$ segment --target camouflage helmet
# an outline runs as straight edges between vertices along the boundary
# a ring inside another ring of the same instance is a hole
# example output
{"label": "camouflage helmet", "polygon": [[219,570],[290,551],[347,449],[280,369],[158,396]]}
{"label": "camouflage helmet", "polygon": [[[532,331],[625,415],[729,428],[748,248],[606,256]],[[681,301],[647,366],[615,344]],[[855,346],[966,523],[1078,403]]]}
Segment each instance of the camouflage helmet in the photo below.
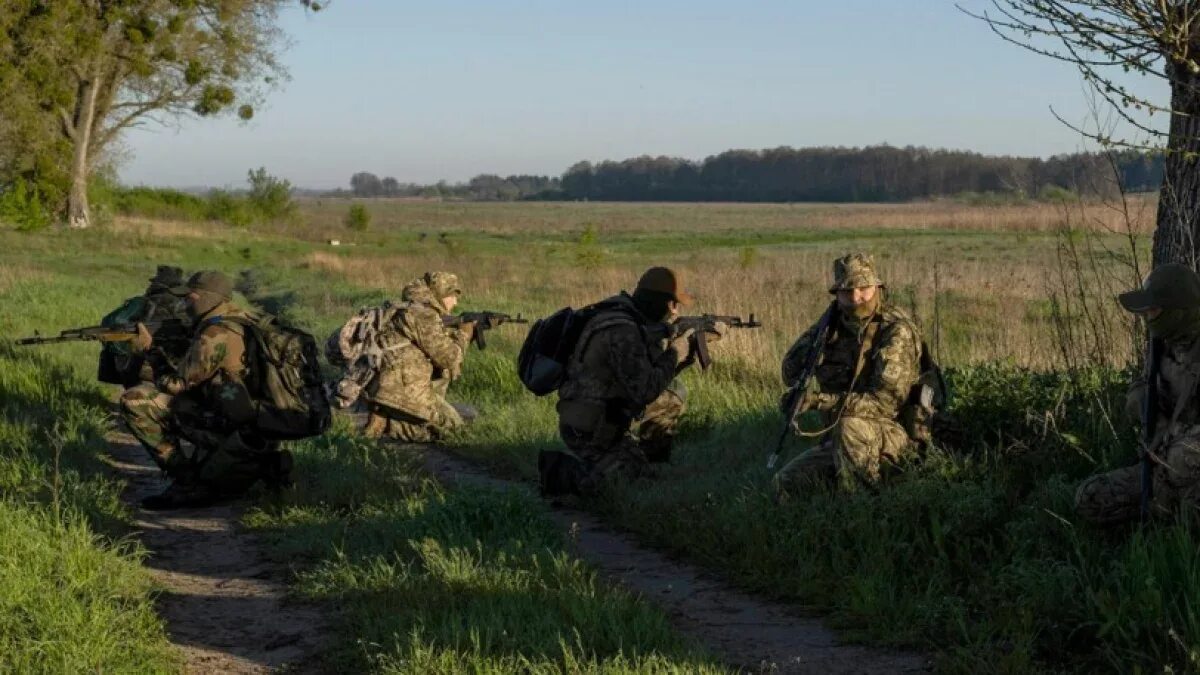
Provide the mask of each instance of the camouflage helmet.
{"label": "camouflage helmet", "polygon": [[234,285],[231,279],[220,271],[212,270],[204,270],[194,273],[185,285],[175,287],[171,289],[172,293],[178,296],[185,296],[194,291],[211,294],[225,300],[232,299]]}
{"label": "camouflage helmet", "polygon": [[423,280],[430,290],[439,301],[444,298],[454,295],[462,295],[462,289],[457,275],[447,272],[435,271],[437,272],[428,272],[424,275]]}
{"label": "camouflage helmet", "polygon": [[854,253],[836,259],[833,264],[833,282],[829,290],[830,294],[842,290],[851,290],[857,288],[885,285],[876,272],[873,257],[864,253]]}

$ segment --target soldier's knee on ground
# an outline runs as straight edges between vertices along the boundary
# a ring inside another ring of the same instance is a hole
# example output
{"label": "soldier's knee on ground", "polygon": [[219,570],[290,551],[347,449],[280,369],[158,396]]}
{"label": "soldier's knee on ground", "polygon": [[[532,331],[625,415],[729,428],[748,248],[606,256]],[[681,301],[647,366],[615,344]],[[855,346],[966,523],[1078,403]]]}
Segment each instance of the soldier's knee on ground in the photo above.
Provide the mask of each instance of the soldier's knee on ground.
{"label": "soldier's knee on ground", "polygon": [[837,475],[836,459],[830,442],[826,441],[803,452],[783,466],[771,480],[777,499],[797,494],[806,490],[831,484]]}
{"label": "soldier's knee on ground", "polygon": [[1082,482],[1076,490],[1074,505],[1076,514],[1081,518],[1094,524],[1105,525],[1131,521],[1139,517],[1141,496],[1140,475],[1140,467],[1127,467],[1091,477]]}

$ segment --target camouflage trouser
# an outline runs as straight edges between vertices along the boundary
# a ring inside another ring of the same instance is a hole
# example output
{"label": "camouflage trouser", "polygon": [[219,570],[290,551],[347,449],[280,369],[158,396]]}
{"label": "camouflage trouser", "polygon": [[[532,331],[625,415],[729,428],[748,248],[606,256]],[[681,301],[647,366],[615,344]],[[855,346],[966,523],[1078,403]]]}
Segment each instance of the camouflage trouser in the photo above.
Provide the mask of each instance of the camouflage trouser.
{"label": "camouflage trouser", "polygon": [[837,482],[843,488],[853,489],[861,484],[874,485],[879,481],[882,469],[894,464],[912,450],[913,445],[904,429],[894,421],[844,416],[817,445],[805,451],[785,465],[774,477],[776,491],[781,494],[802,492],[804,488],[816,484]]}
{"label": "camouflage trouser", "polygon": [[[134,436],[143,444],[156,464],[174,480],[199,482],[222,492],[237,493],[245,491],[261,476],[268,457],[278,453],[278,445],[261,441],[251,442],[241,433],[216,428],[211,422],[207,424],[196,403],[187,397],[176,397],[159,390],[153,383],[143,383],[125,391],[120,398],[121,415]],[[180,440],[190,441],[191,446],[185,446]]]}
{"label": "camouflage trouser", "polygon": [[[1195,515],[1200,507],[1200,426],[1189,426],[1178,429],[1170,443],[1156,453],[1163,463],[1155,465],[1153,473],[1153,498],[1150,512],[1157,517],[1170,516],[1181,510]],[[1075,499],[1076,513],[1084,519],[1103,526],[1136,520],[1140,517],[1141,493],[1141,464],[1118,469],[1086,479],[1078,488]]]}
{"label": "camouflage trouser", "polygon": [[474,416],[472,410],[465,406],[460,407],[442,400],[429,419],[415,417],[396,410],[369,403],[370,414],[362,434],[372,438],[384,437],[411,443],[428,443],[440,441],[450,432],[466,424],[466,419]]}
{"label": "camouflage trouser", "polygon": [[667,461],[679,422],[686,409],[686,391],[667,390],[651,403],[637,420],[624,426],[605,423],[589,433],[560,423],[560,435],[566,445],[586,466],[585,480],[592,489],[615,476],[635,477],[641,474],[648,463]]}

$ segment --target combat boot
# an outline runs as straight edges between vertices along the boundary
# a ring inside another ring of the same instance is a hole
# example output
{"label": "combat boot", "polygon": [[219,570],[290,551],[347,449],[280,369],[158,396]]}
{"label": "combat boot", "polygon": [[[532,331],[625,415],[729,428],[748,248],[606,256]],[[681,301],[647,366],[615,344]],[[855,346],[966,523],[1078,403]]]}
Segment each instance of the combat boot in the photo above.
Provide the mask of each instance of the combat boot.
{"label": "combat boot", "polygon": [[284,449],[268,453],[263,462],[261,478],[265,487],[271,491],[278,491],[291,488],[294,484],[291,474],[293,466],[293,457],[289,450]]}

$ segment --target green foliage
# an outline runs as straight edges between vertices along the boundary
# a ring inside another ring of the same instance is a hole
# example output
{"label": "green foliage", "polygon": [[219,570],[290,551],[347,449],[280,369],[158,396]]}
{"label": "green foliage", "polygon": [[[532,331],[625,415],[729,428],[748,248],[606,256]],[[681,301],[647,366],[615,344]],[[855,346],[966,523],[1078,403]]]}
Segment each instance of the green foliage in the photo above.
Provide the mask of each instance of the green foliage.
{"label": "green foliage", "polygon": [[0,192],[0,220],[14,226],[17,230],[26,232],[41,229],[49,225],[51,221],[51,216],[37,188],[24,180],[18,179]]}
{"label": "green foliage", "polygon": [[1057,185],[1047,184],[1042,186],[1037,195],[1038,201],[1057,202],[1073,202],[1079,200],[1079,195],[1072,191]]}
{"label": "green foliage", "polygon": [[[244,120],[252,116],[252,103],[285,72],[275,54],[282,35],[275,24],[284,1],[189,0],[185,2],[133,3],[0,3],[0,26],[6,38],[0,46],[0,90],[4,91],[5,113],[0,130],[0,184],[21,176],[56,189],[43,189],[43,203],[53,211],[62,211],[72,177],[68,176],[76,138],[86,137],[72,126],[87,123],[106,132],[87,135],[90,146],[84,149],[89,160],[99,157],[117,134],[148,115],[170,116],[213,115],[234,111]],[[91,87],[99,87],[99,96],[90,96]]]}
{"label": "green foliage", "polygon": [[119,499],[120,487],[97,456],[106,449],[107,402],[101,392],[67,368],[28,349],[19,350],[0,342],[0,541],[5,542],[0,567],[0,671],[30,673],[92,672],[167,672],[175,669],[175,660],[151,600],[150,576],[139,566],[141,552],[127,543],[115,543],[110,537],[122,532],[127,517]]}
{"label": "green foliage", "polygon": [[223,222],[236,227],[247,227],[255,221],[255,215],[247,201],[225,190],[214,189],[209,192],[207,199],[209,203],[205,214],[208,219]]}
{"label": "green foliage", "polygon": [[268,174],[264,167],[248,171],[249,192],[247,197],[250,207],[266,220],[284,220],[294,215],[296,208],[291,196],[291,185],[289,181]]}
{"label": "green foliage", "polygon": [[588,223],[580,235],[576,246],[575,257],[576,264],[581,268],[589,271],[594,270],[601,266],[605,261],[606,254],[600,243],[599,229],[592,223]]}
{"label": "green foliage", "polygon": [[364,204],[352,204],[349,208],[344,220],[346,227],[355,231],[366,231],[370,223],[370,213]]}
{"label": "green foliage", "polygon": [[[170,189],[142,187],[125,188],[116,186],[109,195],[113,210],[121,215],[173,220],[202,220],[210,217],[211,203],[199,196]],[[95,199],[92,203],[98,205]]]}

